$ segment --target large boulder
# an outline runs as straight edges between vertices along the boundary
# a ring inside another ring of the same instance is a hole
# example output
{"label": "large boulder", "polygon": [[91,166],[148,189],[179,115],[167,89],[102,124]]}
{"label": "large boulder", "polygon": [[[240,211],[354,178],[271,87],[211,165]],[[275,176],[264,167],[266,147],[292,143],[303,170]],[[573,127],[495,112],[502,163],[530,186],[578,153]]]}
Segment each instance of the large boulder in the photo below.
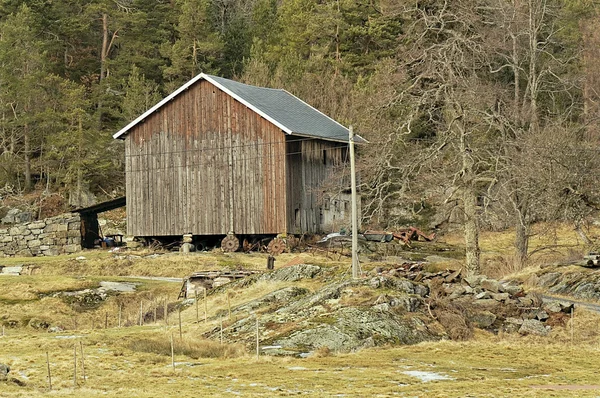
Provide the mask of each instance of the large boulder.
{"label": "large boulder", "polygon": [[529,334],[536,335],[545,336],[549,334],[550,330],[550,326],[546,326],[540,321],[536,319],[525,319],[519,330],[519,333],[525,335]]}
{"label": "large boulder", "polygon": [[321,347],[326,347],[333,351],[342,352],[354,351],[366,346],[379,345],[388,343],[403,344],[414,344],[424,341],[440,340],[441,336],[432,333],[418,317],[404,317],[388,311],[380,311],[376,309],[363,309],[347,307],[335,312],[323,322],[312,327],[297,331],[286,337],[277,339],[274,343],[283,347],[288,350],[311,350]]}
{"label": "large boulder", "polygon": [[483,329],[491,327],[497,319],[496,315],[489,311],[477,311],[468,317],[475,327]]}

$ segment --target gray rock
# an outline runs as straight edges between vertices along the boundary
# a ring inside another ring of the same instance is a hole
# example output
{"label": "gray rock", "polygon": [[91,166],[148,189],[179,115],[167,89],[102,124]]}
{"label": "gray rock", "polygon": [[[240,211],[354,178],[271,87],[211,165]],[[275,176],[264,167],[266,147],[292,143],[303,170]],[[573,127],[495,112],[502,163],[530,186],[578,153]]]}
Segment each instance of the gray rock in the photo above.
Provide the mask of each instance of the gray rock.
{"label": "gray rock", "polygon": [[411,282],[405,279],[397,279],[393,285],[393,289],[409,294],[414,294],[415,292],[414,284]]}
{"label": "gray rock", "polygon": [[76,244],[72,244],[64,246],[64,249],[66,253],[74,253],[80,251],[81,251],[81,246]]}
{"label": "gray rock", "polygon": [[440,340],[440,336],[433,334],[419,318],[406,318],[396,315],[392,312],[384,312],[371,309],[366,310],[362,309],[347,307],[332,314],[333,322],[317,325],[316,327],[300,330],[287,337],[277,339],[272,345],[280,345],[287,349],[313,349],[321,347],[328,347],[331,351],[346,352],[363,348],[366,340],[372,337],[372,344],[381,345],[389,343],[414,344],[424,341]]}
{"label": "gray rock", "polygon": [[59,250],[54,248],[50,248],[50,249],[41,251],[43,252],[41,253],[46,256],[57,256],[60,254]]}
{"label": "gray rock", "polygon": [[500,284],[497,280],[491,279],[483,279],[480,283],[481,288],[494,293],[499,293],[500,288]]}
{"label": "gray rock", "polygon": [[445,278],[445,282],[450,283],[452,283],[458,280],[460,276],[462,270],[460,269],[453,272]]}
{"label": "gray rock", "polygon": [[524,320],[520,318],[509,317],[504,321],[507,323],[515,324],[520,326],[523,325],[524,321]]}
{"label": "gray rock", "polygon": [[550,301],[552,302],[548,302],[544,303],[543,307],[545,310],[546,311],[553,313],[557,313],[562,311],[562,308],[560,304],[556,301]]}
{"label": "gray rock", "polygon": [[420,296],[421,297],[426,297],[429,293],[429,289],[427,286],[419,284],[414,284],[414,293]]}
{"label": "gray rock", "polygon": [[493,299],[481,299],[479,300],[475,300],[474,303],[476,305],[484,307],[494,307],[500,304],[497,301]]}
{"label": "gray rock", "polygon": [[556,272],[550,272],[552,273],[547,273],[541,276],[537,279],[537,285],[543,287],[551,287],[555,285],[563,274]]}
{"label": "gray rock", "polygon": [[460,285],[451,285],[447,287],[446,286],[446,290],[449,294],[449,298],[451,299],[455,299],[461,296],[466,292],[464,287]]}
{"label": "gray rock", "polygon": [[571,312],[574,308],[574,304],[570,302],[564,301],[560,301],[558,302],[561,307],[561,311],[565,313],[571,313]]}
{"label": "gray rock", "polygon": [[406,297],[402,299],[401,300],[401,304],[407,312],[416,312],[420,306],[421,305],[421,301],[419,298],[415,297]]}
{"label": "gray rock", "polygon": [[4,381],[8,379],[8,374],[10,371],[10,367],[7,365],[0,363],[0,381]]}
{"label": "gray rock", "polygon": [[371,278],[368,283],[371,287],[375,289],[382,288],[388,288],[392,289],[409,294],[414,294],[414,284],[406,279],[400,278],[390,277],[381,275]]}
{"label": "gray rock", "polygon": [[523,323],[523,320],[518,318],[507,318],[504,323],[502,327],[502,330],[508,333],[513,333],[518,332]]}
{"label": "gray rock", "polygon": [[33,240],[28,241],[27,247],[28,246],[30,248],[36,248],[41,246],[41,241],[37,239],[35,239]]}
{"label": "gray rock", "polygon": [[505,301],[509,299],[510,297],[509,293],[492,293],[491,295],[493,299],[497,300],[498,301]]}
{"label": "gray rock", "polygon": [[490,293],[486,291],[479,293],[474,296],[475,299],[478,300],[489,299],[492,297]]}
{"label": "gray rock", "polygon": [[518,299],[519,303],[523,306],[525,306],[529,307],[533,305],[533,301],[531,298],[527,297],[519,297]]}
{"label": "gray rock", "polygon": [[32,230],[41,229],[43,229],[46,225],[44,221],[37,221],[39,222],[34,222],[28,225],[28,228]]}
{"label": "gray rock", "polygon": [[337,299],[341,296],[341,291],[348,287],[358,285],[359,283],[355,281],[348,281],[329,285],[324,288],[304,297],[294,300],[288,305],[276,311],[279,313],[286,313],[295,314],[301,311],[313,308],[315,306],[324,302]]}
{"label": "gray rock", "polygon": [[469,286],[473,288],[478,287],[483,279],[484,279],[484,277],[480,275],[475,275],[473,276],[469,276],[465,278],[464,279]]}
{"label": "gray rock", "polygon": [[257,299],[234,308],[233,312],[248,312],[253,311],[261,307],[276,305],[282,306],[291,301],[309,293],[309,290],[298,287],[288,287],[278,290],[277,290]]}
{"label": "gray rock", "polygon": [[551,329],[549,326],[545,326],[543,323],[538,320],[534,319],[528,319],[524,320],[519,330],[519,333],[525,335],[531,334],[534,335],[547,336]]}
{"label": "gray rock", "polygon": [[504,283],[506,284],[501,284],[501,290],[513,296],[517,295],[523,292],[523,290],[521,286],[516,285],[509,283]]}
{"label": "gray rock", "polygon": [[497,319],[496,315],[489,311],[482,311],[472,314],[468,319],[473,323],[475,327],[482,328],[482,329],[489,328]]}
{"label": "gray rock", "polygon": [[537,311],[535,315],[538,320],[543,321],[547,320],[549,318],[549,314],[546,311],[540,310],[538,311]]}
{"label": "gray rock", "polygon": [[305,264],[300,264],[287,267],[281,268],[269,273],[262,274],[257,280],[283,281],[287,281],[291,282],[296,281],[303,279],[311,279],[321,272],[321,267],[315,265]]}
{"label": "gray rock", "polygon": [[380,303],[382,304],[377,304],[372,307],[373,309],[381,311],[388,311],[391,309],[391,305],[388,303]]}

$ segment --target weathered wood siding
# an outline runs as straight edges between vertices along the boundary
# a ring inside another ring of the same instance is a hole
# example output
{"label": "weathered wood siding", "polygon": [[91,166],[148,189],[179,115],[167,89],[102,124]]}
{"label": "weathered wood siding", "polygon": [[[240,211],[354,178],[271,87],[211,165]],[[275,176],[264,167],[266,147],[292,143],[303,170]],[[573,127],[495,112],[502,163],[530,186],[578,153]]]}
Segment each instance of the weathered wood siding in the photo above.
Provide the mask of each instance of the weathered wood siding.
{"label": "weathered wood siding", "polygon": [[323,216],[324,192],[328,190],[327,184],[330,183],[339,192],[342,176],[335,176],[334,172],[339,172],[339,168],[346,160],[347,144],[297,137],[288,137],[287,148],[288,153],[287,162],[287,190],[288,232],[296,234],[308,234],[326,232],[326,220]]}
{"label": "weathered wood siding", "polygon": [[238,234],[274,234],[286,231],[286,137],[280,129],[205,80],[201,80],[132,129],[126,140],[126,177],[128,234],[136,236],[165,236],[189,233],[196,235],[213,235],[234,232]]}

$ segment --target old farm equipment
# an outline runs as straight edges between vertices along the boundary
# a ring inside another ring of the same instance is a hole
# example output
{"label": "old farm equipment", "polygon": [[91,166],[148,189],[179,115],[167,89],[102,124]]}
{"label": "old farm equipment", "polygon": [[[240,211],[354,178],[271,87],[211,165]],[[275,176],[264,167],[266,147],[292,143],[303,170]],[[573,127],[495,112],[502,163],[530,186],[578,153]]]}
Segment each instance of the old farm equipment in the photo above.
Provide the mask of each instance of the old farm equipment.
{"label": "old farm equipment", "polygon": [[233,270],[231,271],[200,271],[193,274],[184,279],[183,284],[178,299],[184,299],[190,296],[194,296],[199,291],[212,289],[249,276],[260,272],[261,271],[243,270]]}

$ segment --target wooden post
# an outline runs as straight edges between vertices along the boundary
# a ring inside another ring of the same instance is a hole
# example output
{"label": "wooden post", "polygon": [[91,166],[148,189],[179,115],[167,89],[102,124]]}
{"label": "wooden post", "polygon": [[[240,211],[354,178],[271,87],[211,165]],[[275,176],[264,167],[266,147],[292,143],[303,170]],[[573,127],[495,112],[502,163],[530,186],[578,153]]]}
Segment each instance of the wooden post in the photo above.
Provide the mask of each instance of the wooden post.
{"label": "wooden post", "polygon": [[228,313],[228,317],[231,322],[232,317],[231,315],[231,311],[230,294],[228,290],[227,293],[227,297]]}
{"label": "wooden post", "polygon": [[204,291],[204,322],[207,323],[207,290],[205,286]]}
{"label": "wooden post", "polygon": [[351,173],[351,184],[352,206],[352,275],[353,279],[359,278],[358,246],[358,216],[357,203],[356,178],[354,144],[354,136],[353,127],[349,126],[349,145]]}
{"label": "wooden post", "polygon": [[165,325],[168,325],[168,303],[167,298],[165,298],[164,305],[164,313],[163,311],[164,317]]}
{"label": "wooden post", "polygon": [[174,351],[174,348],[173,333],[171,333],[170,336],[170,344],[171,352],[172,366],[175,371]]}
{"label": "wooden post", "polygon": [[139,326],[142,326],[143,324],[143,301],[140,301],[140,307],[139,322]]}
{"label": "wooden post", "polygon": [[108,329],[108,313],[106,310],[105,315],[105,326],[104,324],[105,329]]}
{"label": "wooden post", "polygon": [[571,348],[573,348],[574,342],[574,305],[571,309],[571,332]]}
{"label": "wooden post", "polygon": [[153,322],[155,325],[157,318],[157,309],[158,303],[155,298],[153,301],[154,305],[153,306]]}
{"label": "wooden post", "polygon": [[196,287],[194,291],[195,296],[195,300],[196,318],[196,323],[199,323],[199,317],[198,300],[198,291]]}
{"label": "wooden post", "polygon": [[121,328],[122,324],[122,303],[119,303],[118,316],[118,327]]}
{"label": "wooden post", "polygon": [[179,327],[180,340],[182,340],[182,329],[181,312],[181,306],[178,311],[178,315]]}
{"label": "wooden post", "polygon": [[46,351],[47,369],[48,381],[49,385],[49,389],[52,390],[52,384],[51,373],[50,368],[49,355],[48,351]]}
{"label": "wooden post", "polygon": [[74,377],[73,375],[74,388],[77,388],[77,346],[75,343],[74,348]]}
{"label": "wooden post", "polygon": [[260,355],[259,336],[259,318],[257,313],[256,318],[256,355],[258,361]]}
{"label": "wooden post", "polygon": [[223,326],[222,315],[220,318],[220,344],[223,344]]}
{"label": "wooden post", "polygon": [[80,345],[81,361],[82,374],[84,383],[86,382],[85,363],[83,347],[83,345],[82,341],[80,341]]}

